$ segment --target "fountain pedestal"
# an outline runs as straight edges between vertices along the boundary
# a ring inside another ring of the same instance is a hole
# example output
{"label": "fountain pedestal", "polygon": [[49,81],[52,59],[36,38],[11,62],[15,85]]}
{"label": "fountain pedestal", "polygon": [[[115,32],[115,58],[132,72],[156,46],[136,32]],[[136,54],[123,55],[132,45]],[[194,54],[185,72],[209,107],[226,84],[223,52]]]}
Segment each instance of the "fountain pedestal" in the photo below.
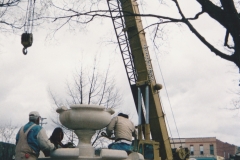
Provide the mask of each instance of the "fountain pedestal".
{"label": "fountain pedestal", "polygon": [[79,143],[80,142],[77,147],[79,148],[79,156],[82,157],[94,157],[95,155],[95,151],[91,144],[91,139],[94,134],[95,134],[95,130],[76,130],[73,132],[75,132],[79,139]]}

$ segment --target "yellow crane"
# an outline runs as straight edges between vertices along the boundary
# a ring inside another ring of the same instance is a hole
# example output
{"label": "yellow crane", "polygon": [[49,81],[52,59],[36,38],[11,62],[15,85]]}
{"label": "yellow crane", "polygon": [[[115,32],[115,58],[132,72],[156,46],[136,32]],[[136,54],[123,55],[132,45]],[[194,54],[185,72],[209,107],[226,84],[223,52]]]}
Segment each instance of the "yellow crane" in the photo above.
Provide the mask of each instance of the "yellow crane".
{"label": "yellow crane", "polygon": [[[113,24],[122,56],[132,93],[139,116],[138,135],[138,143],[136,144],[137,151],[143,154],[146,160],[147,159],[161,160],[184,159],[188,158],[188,150],[184,148],[175,149],[174,153],[171,147],[170,140],[167,129],[165,119],[165,115],[163,112],[158,93],[161,88],[161,85],[156,83],[156,80],[154,74],[145,34],[141,20],[140,14],[136,0],[107,0],[109,9],[112,19]],[[143,115],[142,98],[144,102],[145,110]]]}

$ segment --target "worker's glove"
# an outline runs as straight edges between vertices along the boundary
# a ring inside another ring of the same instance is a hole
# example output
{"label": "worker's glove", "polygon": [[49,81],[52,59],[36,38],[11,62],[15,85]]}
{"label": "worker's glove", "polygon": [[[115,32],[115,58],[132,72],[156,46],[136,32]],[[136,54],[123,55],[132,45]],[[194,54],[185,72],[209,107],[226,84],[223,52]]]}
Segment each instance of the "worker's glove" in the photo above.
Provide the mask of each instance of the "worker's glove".
{"label": "worker's glove", "polygon": [[107,137],[109,137],[105,132],[101,132],[101,136],[109,138]]}
{"label": "worker's glove", "polygon": [[67,143],[69,149],[70,148],[75,148],[75,147],[74,143],[70,142]]}
{"label": "worker's glove", "polygon": [[101,132],[101,136],[105,137],[111,140],[114,140],[116,138],[114,137],[108,136],[105,132]]}

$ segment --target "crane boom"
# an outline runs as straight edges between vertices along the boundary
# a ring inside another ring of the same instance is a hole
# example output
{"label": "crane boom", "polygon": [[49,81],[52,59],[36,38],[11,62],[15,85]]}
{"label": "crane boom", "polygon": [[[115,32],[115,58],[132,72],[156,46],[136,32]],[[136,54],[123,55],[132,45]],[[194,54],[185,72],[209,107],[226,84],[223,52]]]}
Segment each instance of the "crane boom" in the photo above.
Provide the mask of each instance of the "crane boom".
{"label": "crane boom", "polygon": [[[135,16],[140,14],[136,0],[108,0],[109,9],[111,14],[114,26],[119,44],[120,49],[123,56],[123,59],[128,76],[133,95],[135,97],[136,93],[134,88],[144,86],[149,86],[149,120],[151,135],[153,140],[159,142],[160,147],[159,152],[161,159],[166,159],[170,160],[174,158],[173,157],[169,138],[164,115],[160,101],[159,97],[158,92],[155,87],[157,85],[153,70],[152,64],[144,31],[140,16]],[[128,57],[129,62],[132,62],[131,69],[132,70],[131,74],[128,71],[128,64],[124,58],[127,51],[129,58]],[[136,81],[131,81],[131,77],[132,77],[136,77]],[[126,49],[125,45],[128,47],[126,53],[125,51]],[[131,75],[135,74],[134,76]],[[135,102],[136,105],[136,99]]]}

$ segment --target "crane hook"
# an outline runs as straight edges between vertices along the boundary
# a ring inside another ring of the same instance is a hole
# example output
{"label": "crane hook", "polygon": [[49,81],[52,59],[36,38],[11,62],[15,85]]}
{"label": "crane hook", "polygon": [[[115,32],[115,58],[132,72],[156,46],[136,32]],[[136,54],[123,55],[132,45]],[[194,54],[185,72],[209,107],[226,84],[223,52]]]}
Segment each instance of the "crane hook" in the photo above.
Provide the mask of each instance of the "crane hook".
{"label": "crane hook", "polygon": [[31,46],[32,46],[33,40],[33,34],[31,33],[23,33],[21,37],[21,42],[23,46],[24,47],[22,51],[25,56],[27,53],[27,48]]}
{"label": "crane hook", "polygon": [[22,50],[23,54],[26,55],[27,55],[27,48],[24,47]]}

